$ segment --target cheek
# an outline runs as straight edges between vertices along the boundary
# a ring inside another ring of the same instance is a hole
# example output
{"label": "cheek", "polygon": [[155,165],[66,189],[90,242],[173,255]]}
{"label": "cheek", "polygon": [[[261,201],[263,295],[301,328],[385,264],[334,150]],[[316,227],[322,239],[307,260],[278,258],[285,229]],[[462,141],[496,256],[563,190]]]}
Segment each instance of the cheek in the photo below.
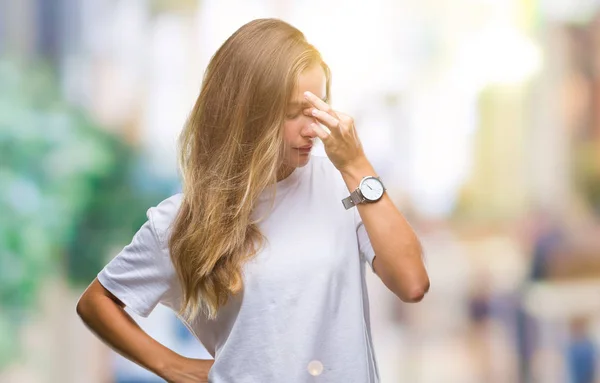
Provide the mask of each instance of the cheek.
{"label": "cheek", "polygon": [[284,135],[283,133],[284,144],[288,147],[293,146],[296,142],[301,127],[298,121],[296,120],[292,121],[288,121],[284,123]]}

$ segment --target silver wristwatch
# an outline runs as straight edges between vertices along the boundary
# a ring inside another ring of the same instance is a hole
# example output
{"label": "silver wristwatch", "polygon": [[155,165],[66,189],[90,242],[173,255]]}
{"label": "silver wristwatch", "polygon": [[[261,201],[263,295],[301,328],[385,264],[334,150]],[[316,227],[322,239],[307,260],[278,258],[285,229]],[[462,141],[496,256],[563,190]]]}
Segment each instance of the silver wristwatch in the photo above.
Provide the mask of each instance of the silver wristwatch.
{"label": "silver wristwatch", "polygon": [[342,202],[346,210],[347,210],[361,203],[368,203],[375,202],[381,199],[386,189],[385,188],[380,178],[372,176],[366,176],[361,181],[357,189],[352,192],[349,197],[342,200]]}

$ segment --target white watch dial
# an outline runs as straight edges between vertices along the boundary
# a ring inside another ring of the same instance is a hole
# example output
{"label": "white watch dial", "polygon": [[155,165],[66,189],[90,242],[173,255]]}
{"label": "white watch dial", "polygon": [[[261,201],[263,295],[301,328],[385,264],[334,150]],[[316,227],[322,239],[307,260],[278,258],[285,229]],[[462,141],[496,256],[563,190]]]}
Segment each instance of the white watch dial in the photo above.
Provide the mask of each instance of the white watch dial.
{"label": "white watch dial", "polygon": [[384,191],[383,186],[381,182],[374,178],[366,178],[362,183],[360,189],[361,192],[366,199],[373,201],[378,200],[383,195]]}

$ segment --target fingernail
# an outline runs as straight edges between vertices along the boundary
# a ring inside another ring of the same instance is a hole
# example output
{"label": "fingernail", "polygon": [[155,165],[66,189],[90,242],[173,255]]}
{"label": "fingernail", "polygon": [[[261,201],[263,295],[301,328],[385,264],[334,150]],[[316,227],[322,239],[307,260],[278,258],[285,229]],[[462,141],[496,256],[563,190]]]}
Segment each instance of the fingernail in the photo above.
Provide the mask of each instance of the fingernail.
{"label": "fingernail", "polygon": [[307,90],[305,93],[304,91],[304,96],[305,98],[309,98],[310,94]]}
{"label": "fingernail", "polygon": [[319,111],[315,108],[313,109],[312,110],[312,114],[313,116],[317,116],[318,112]]}

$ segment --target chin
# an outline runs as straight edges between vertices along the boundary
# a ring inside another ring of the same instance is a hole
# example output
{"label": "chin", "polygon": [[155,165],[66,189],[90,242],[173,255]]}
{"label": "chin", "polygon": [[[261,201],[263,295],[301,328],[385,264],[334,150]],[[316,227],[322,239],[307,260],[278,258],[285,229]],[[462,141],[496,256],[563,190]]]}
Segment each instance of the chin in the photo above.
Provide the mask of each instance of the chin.
{"label": "chin", "polygon": [[297,158],[290,162],[292,167],[296,168],[303,167],[307,165],[310,159],[311,154],[309,154],[300,158]]}

